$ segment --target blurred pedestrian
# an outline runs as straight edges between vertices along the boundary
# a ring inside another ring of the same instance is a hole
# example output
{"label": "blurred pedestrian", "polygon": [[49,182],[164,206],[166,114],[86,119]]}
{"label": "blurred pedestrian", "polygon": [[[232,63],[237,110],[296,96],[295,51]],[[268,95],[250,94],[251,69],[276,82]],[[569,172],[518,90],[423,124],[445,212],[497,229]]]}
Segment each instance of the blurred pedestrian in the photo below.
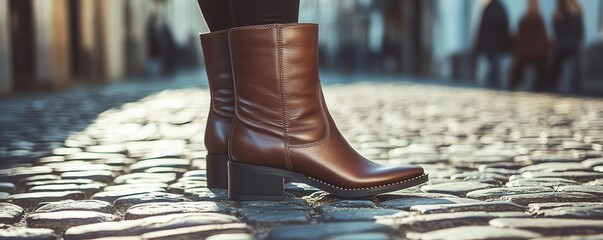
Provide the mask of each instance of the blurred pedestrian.
{"label": "blurred pedestrian", "polygon": [[543,89],[545,78],[547,60],[551,49],[551,43],[548,37],[543,19],[539,11],[539,0],[529,0],[527,13],[520,21],[518,30],[514,45],[514,63],[511,72],[511,89],[517,89],[522,81],[526,66],[532,66],[535,70],[535,82],[534,90],[539,91]]}
{"label": "blurred pedestrian", "polygon": [[176,68],[177,49],[178,49],[172,30],[165,20],[163,20],[160,25],[158,32],[160,39],[162,63],[162,74],[171,74],[175,72]]}
{"label": "blurred pedestrian", "polygon": [[175,70],[175,65],[176,51],[177,47],[171,30],[165,21],[158,14],[154,13],[149,17],[146,28],[146,33],[148,41],[148,53],[149,59],[147,65],[147,73],[152,76],[161,75],[171,73]]}
{"label": "blurred pedestrian", "polygon": [[499,88],[501,81],[501,60],[506,53],[511,49],[512,42],[509,30],[509,21],[507,13],[504,7],[499,0],[492,0],[485,8],[482,17],[475,48],[476,54],[483,54],[486,56],[488,64],[488,74],[486,82],[486,87],[493,88]]}
{"label": "blurred pedestrian", "polygon": [[147,40],[147,52],[148,58],[146,67],[146,71],[148,75],[153,76],[158,76],[161,72],[162,61],[161,56],[161,38],[158,33],[159,23],[159,17],[157,13],[152,13],[149,17],[147,23],[145,32]]}
{"label": "blurred pedestrian", "polygon": [[566,86],[565,92],[578,92],[580,87],[580,51],[584,38],[583,14],[582,9],[577,0],[557,0],[557,8],[554,15],[555,48],[552,67],[551,71],[552,75],[551,79],[550,90],[557,90],[560,82],[562,70],[567,69],[566,74],[570,76],[569,81],[569,86]]}

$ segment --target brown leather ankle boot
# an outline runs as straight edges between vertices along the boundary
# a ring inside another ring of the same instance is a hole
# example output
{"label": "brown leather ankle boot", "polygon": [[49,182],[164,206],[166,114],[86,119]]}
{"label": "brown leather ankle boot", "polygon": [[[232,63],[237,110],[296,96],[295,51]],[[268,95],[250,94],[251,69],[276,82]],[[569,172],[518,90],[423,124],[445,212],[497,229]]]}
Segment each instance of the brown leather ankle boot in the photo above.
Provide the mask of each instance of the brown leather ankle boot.
{"label": "brown leather ankle boot", "polygon": [[230,52],[228,41],[228,30],[223,30],[200,35],[211,96],[210,108],[208,116],[205,134],[205,145],[208,152],[206,159],[207,183],[209,188],[228,188],[228,174],[227,170],[228,154],[228,139],[232,122],[234,106],[234,94],[232,74]]}
{"label": "brown leather ankle boot", "polygon": [[426,182],[428,178],[422,168],[413,166],[399,167],[386,167],[368,160],[357,153],[347,142],[339,132],[327,109],[322,92],[318,71],[318,26],[314,24],[273,24],[234,28],[229,33],[235,89],[235,114],[229,142],[229,198],[233,200],[281,200],[283,196],[283,178],[305,183],[342,197],[363,197],[403,189]]}

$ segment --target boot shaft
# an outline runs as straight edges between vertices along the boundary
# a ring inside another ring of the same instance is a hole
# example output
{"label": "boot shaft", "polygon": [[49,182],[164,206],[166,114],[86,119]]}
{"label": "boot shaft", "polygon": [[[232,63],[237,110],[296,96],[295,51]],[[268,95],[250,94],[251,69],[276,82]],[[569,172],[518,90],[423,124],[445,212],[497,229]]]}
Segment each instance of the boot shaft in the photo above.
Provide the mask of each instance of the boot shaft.
{"label": "boot shaft", "polygon": [[210,155],[227,155],[228,151],[228,137],[229,137],[234,109],[234,91],[232,75],[231,60],[228,42],[228,31],[224,30],[200,35],[202,47],[211,97],[210,106],[205,133],[205,145],[207,150]]}
{"label": "boot shaft", "polygon": [[200,37],[205,64],[211,95],[211,110],[226,116],[232,116],[234,109],[234,92],[230,53],[228,42],[228,31],[226,30],[202,34],[201,33]]}
{"label": "boot shaft", "polygon": [[328,131],[326,111],[322,103],[322,95],[318,73],[318,26],[314,24],[272,24],[237,28],[232,29],[229,33],[230,48],[231,52],[236,96],[236,111],[238,122],[250,130],[276,137],[281,137],[286,148],[315,143],[327,136]]}

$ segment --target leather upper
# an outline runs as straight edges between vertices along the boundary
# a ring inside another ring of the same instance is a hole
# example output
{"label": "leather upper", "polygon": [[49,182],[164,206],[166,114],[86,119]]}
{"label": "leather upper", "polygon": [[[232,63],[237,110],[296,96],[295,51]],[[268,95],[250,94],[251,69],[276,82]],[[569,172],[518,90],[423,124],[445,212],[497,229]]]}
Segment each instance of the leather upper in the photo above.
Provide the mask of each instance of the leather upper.
{"label": "leather upper", "polygon": [[224,155],[228,154],[228,139],[230,131],[234,109],[234,92],[228,36],[228,30],[223,30],[200,35],[211,96],[210,109],[208,116],[205,134],[205,143],[208,153],[214,155]]}
{"label": "leather upper", "polygon": [[314,24],[273,24],[234,28],[229,33],[236,96],[235,101],[235,113],[229,146],[230,161],[279,168],[293,171],[338,187],[351,189],[373,187],[390,184],[422,175],[424,170],[419,167],[386,167],[365,159],[350,146],[338,130],[328,111],[323,95],[318,74],[318,27]]}

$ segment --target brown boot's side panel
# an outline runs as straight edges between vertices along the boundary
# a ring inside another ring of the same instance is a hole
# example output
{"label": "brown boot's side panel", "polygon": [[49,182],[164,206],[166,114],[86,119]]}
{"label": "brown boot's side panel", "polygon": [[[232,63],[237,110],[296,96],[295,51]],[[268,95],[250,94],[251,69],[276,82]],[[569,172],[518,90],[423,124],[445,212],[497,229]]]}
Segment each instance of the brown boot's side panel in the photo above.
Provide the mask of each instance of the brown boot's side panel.
{"label": "brown boot's side panel", "polygon": [[212,110],[213,110],[226,116],[232,116],[234,109],[234,87],[231,64],[230,52],[228,42],[228,31],[219,31],[201,35],[201,41],[205,62],[206,70],[209,82],[212,98],[211,102],[213,105]]}
{"label": "brown boot's side panel", "polygon": [[252,128],[235,117],[233,121],[233,126],[231,130],[232,137],[229,142],[229,156],[231,161],[236,162],[285,169],[287,169],[286,161],[284,159],[284,144],[282,136],[278,136],[255,131],[260,128]]}
{"label": "brown boot's side panel", "polygon": [[230,31],[230,38],[231,54],[236,57],[232,59],[233,65],[232,71],[236,77],[235,89],[236,95],[236,113],[241,123],[260,132],[282,137],[283,133],[282,105],[280,93],[280,86],[275,81],[278,77],[279,72],[277,68],[278,54],[275,50],[277,45],[276,38],[277,33],[276,29],[268,28],[253,31],[235,30]]}
{"label": "brown boot's side panel", "polygon": [[320,83],[318,73],[318,30],[315,25],[299,25],[297,26],[287,27],[280,29],[280,34],[281,74],[280,82],[283,86],[283,97],[288,139],[289,146],[300,145],[309,145],[314,144],[326,138],[328,133],[327,122],[325,112],[320,103]]}
{"label": "brown boot's side panel", "polygon": [[200,35],[205,62],[206,70],[210,89],[211,99],[205,134],[205,144],[209,154],[214,155],[223,155],[228,154],[227,144],[234,110],[234,90],[229,46],[228,43],[228,31],[218,31]]}
{"label": "brown boot's side panel", "polygon": [[206,125],[204,142],[207,150],[210,155],[224,155],[228,154],[228,141],[232,123],[232,117],[223,116],[214,112],[209,112]]}
{"label": "brown boot's side panel", "polygon": [[[230,46],[233,57],[233,72],[235,76],[236,106],[237,124],[241,124],[245,128],[256,133],[269,135],[271,139],[280,139],[280,154],[274,154],[271,158],[272,163],[263,163],[264,167],[284,164],[286,169],[292,169],[289,152],[290,146],[315,144],[327,137],[328,130],[325,113],[319,102],[319,97],[320,82],[318,77],[317,48],[318,31],[315,24],[298,24],[290,28],[281,28],[282,25],[268,25],[237,28],[230,31]],[[246,147],[240,144],[231,144],[233,154],[232,161],[245,161],[240,149]],[[250,143],[250,148],[254,148],[263,143]],[[305,34],[311,38],[302,38]],[[302,68],[298,66],[308,66]]]}
{"label": "brown boot's side panel", "polygon": [[282,113],[281,86],[275,80],[279,78],[278,64],[279,56],[277,50],[277,30],[273,28],[260,28],[250,31],[246,30],[236,29],[229,32],[231,54],[236,57],[232,59],[233,66],[232,70],[235,77],[236,107],[231,133],[230,148],[229,147],[231,161],[281,168],[287,168],[285,157],[284,132],[284,121]]}

